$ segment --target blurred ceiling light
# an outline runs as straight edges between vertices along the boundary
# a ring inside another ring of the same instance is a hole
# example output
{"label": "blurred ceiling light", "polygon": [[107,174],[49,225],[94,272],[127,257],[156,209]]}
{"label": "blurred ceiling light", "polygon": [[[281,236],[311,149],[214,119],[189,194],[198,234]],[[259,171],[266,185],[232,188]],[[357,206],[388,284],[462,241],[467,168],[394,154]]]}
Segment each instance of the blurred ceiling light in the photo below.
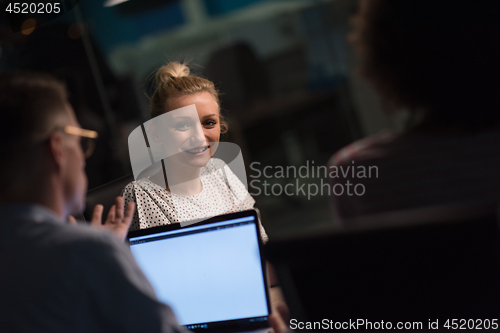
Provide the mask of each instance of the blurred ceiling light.
{"label": "blurred ceiling light", "polygon": [[36,20],[33,18],[29,18],[23,22],[21,26],[21,30],[22,34],[27,35],[31,34],[34,30],[36,26]]}
{"label": "blurred ceiling light", "polygon": [[124,2],[129,1],[127,0],[106,0],[104,4],[104,7],[109,7],[117,5]]}

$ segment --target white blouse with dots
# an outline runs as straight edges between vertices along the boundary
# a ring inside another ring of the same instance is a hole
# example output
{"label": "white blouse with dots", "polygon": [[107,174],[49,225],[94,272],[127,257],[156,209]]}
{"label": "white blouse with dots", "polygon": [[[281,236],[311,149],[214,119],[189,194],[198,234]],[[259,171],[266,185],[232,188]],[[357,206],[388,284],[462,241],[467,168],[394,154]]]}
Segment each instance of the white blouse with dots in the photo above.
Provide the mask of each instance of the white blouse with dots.
{"label": "white blouse with dots", "polygon": [[[240,180],[222,160],[213,157],[200,171],[200,179],[202,183],[202,191],[198,194],[187,196],[177,195],[146,179],[131,182],[123,189],[122,194],[126,205],[132,201],[136,203],[137,207],[130,230],[146,229],[152,227],[204,218],[251,209],[253,208],[255,201]],[[264,228],[260,224],[260,232],[262,240],[266,242],[268,238]]]}

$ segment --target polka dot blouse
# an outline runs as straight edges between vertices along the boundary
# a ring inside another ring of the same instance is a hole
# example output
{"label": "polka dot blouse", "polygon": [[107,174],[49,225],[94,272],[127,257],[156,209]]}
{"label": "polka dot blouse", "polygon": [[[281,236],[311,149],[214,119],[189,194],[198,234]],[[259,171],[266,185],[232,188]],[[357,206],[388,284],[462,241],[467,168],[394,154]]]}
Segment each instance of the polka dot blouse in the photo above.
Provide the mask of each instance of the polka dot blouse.
{"label": "polka dot blouse", "polygon": [[[126,206],[131,201],[135,202],[137,207],[130,230],[135,230],[204,218],[251,209],[253,208],[255,201],[238,178],[222,160],[213,157],[200,172],[200,178],[202,185],[202,192],[189,196],[184,196],[173,193],[147,179],[130,182],[122,192]],[[261,239],[266,242],[268,238],[264,228],[260,225]]]}

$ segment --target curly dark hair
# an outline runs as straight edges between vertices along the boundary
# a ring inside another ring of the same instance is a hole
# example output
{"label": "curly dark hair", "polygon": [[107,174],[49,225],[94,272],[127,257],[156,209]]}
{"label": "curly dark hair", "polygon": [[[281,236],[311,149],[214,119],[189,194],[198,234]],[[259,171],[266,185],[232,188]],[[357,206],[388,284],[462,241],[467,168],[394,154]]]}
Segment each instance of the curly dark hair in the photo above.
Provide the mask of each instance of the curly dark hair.
{"label": "curly dark hair", "polygon": [[424,119],[422,124],[438,127],[482,128],[500,125],[500,0],[362,0],[357,15],[352,19],[354,30],[349,37],[359,51],[361,63],[359,70],[361,75],[368,79],[383,98],[392,106],[408,108],[414,115],[423,110]]}

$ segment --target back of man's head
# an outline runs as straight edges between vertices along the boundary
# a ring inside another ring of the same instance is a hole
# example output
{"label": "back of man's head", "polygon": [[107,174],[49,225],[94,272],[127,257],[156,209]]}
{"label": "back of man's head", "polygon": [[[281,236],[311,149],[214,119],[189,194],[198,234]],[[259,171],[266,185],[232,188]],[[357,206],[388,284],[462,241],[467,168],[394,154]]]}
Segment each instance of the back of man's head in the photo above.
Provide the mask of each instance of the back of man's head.
{"label": "back of man's head", "polygon": [[36,170],[43,169],[42,157],[46,148],[45,143],[54,127],[58,117],[64,117],[67,113],[67,95],[64,85],[48,74],[29,72],[13,72],[0,74],[0,153],[2,160],[0,167],[0,200],[4,201],[31,183]]}

